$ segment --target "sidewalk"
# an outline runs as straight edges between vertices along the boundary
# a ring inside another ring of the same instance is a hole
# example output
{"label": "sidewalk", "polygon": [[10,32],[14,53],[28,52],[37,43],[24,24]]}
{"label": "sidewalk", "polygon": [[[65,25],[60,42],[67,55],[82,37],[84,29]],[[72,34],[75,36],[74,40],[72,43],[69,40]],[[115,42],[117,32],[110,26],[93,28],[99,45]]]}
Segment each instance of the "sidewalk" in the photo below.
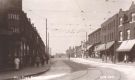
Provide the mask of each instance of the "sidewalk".
{"label": "sidewalk", "polygon": [[38,75],[43,73],[49,70],[49,69],[51,65],[51,63],[47,64],[43,65],[45,66],[33,67],[29,67],[22,69],[18,71],[12,71],[4,72],[0,73],[0,80],[11,80],[12,79],[13,80],[15,78],[25,77],[30,76]]}
{"label": "sidewalk", "polygon": [[[104,63],[109,63],[114,64],[114,63],[108,61],[108,62],[101,61],[103,60],[99,58],[84,58],[84,59],[97,62]],[[135,62],[131,63],[131,62],[126,63],[122,62],[119,62],[115,63],[116,64],[121,65],[134,66],[135,68]]]}

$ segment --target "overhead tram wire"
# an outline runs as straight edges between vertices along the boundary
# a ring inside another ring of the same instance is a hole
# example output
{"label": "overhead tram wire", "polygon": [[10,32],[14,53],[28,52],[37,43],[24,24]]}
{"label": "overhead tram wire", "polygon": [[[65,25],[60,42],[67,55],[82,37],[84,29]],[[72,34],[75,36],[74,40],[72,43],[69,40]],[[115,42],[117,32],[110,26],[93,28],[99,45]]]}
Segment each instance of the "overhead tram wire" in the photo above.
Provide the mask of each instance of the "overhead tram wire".
{"label": "overhead tram wire", "polygon": [[[91,23],[90,25],[87,23],[88,17],[85,10],[84,11],[76,0],[72,0],[72,2],[74,2],[78,8],[79,12],[80,10],[81,15],[80,15],[82,19],[82,21],[85,27],[90,27],[91,27]],[[90,29],[92,28],[88,28]],[[84,32],[84,31],[83,30],[83,32]]]}
{"label": "overhead tram wire", "polygon": [[[86,22],[86,18],[88,18],[85,11],[80,7],[79,3],[76,0],[72,0],[77,6],[79,10],[81,13],[82,20]],[[82,14],[84,14],[84,16]],[[88,19],[87,19],[88,20]],[[85,23],[86,24],[86,23]]]}

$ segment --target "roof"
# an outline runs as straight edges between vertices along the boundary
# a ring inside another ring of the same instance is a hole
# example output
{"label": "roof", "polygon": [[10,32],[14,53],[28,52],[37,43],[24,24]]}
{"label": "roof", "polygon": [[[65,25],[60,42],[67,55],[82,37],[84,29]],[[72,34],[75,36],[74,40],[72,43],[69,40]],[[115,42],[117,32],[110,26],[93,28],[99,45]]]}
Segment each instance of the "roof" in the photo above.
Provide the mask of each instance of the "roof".
{"label": "roof", "polygon": [[129,9],[132,10],[130,9],[135,9],[135,6],[134,1],[133,1]]}

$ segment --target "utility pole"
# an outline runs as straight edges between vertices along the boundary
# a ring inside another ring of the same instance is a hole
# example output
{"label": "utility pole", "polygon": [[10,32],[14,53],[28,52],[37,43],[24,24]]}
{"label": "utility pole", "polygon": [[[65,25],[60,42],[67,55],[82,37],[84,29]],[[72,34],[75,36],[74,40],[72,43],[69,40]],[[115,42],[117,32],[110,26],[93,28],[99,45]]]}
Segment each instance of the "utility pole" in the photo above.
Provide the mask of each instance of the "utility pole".
{"label": "utility pole", "polygon": [[88,57],[87,54],[87,31],[86,34],[86,49],[85,53],[86,59]]}
{"label": "utility pole", "polygon": [[50,51],[49,50],[50,50],[49,47],[49,32],[48,34],[48,55]]}
{"label": "utility pole", "polygon": [[46,20],[46,54],[48,55],[47,58],[47,65],[48,63],[49,58],[48,47],[48,41],[47,36],[48,38],[47,34],[48,36],[47,32],[48,34],[47,27],[47,17]]}

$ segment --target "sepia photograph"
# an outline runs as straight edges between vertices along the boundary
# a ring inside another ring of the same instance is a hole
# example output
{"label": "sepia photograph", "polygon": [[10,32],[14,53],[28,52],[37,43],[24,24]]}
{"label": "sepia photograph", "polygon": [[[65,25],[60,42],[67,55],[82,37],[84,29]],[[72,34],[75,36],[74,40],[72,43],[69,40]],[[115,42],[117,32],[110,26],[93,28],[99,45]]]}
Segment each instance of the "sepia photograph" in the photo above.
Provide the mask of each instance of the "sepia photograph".
{"label": "sepia photograph", "polygon": [[135,0],[0,0],[0,80],[135,80]]}

